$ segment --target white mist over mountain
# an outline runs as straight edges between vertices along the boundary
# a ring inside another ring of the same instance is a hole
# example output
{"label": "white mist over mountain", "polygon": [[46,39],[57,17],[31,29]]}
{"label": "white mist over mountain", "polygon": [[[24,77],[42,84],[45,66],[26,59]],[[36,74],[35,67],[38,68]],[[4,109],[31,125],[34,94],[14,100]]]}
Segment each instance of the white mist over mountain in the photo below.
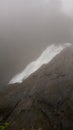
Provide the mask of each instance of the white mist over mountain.
{"label": "white mist over mountain", "polygon": [[73,43],[73,0],[0,0],[0,46],[0,88],[3,88],[10,80],[13,76],[20,72],[32,61],[33,61],[39,57],[41,53],[45,50],[46,47],[52,45],[52,43],[58,44],[59,43],[65,43],[70,42],[68,43]]}
{"label": "white mist over mountain", "polygon": [[29,76],[40,68],[43,64],[47,64],[48,63],[57,55],[64,49],[67,47],[71,46],[71,44],[70,43],[66,43],[62,45],[57,45],[53,44],[51,45],[44,51],[43,52],[38,59],[32,62],[28,65],[27,66],[22,72],[13,77],[9,83],[10,84],[18,83],[22,83],[23,81],[24,80],[29,77]]}

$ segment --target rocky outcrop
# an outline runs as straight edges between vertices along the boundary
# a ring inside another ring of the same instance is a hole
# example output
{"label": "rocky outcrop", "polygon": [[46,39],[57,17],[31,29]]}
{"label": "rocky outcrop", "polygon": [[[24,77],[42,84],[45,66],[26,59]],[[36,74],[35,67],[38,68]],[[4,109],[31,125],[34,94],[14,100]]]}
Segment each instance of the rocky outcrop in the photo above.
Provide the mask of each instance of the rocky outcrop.
{"label": "rocky outcrop", "polygon": [[[3,92],[0,95],[0,120],[1,122],[6,120],[6,121],[10,123],[8,130],[22,130],[23,128],[27,128],[25,129],[28,130],[33,127],[33,128],[37,129],[40,128],[43,130],[73,130],[73,47],[69,47],[71,48],[67,48],[54,58],[54,59],[50,64],[44,65],[36,72],[33,74],[21,84],[19,84],[9,85],[7,89]],[[2,111],[3,109],[3,113]]]}

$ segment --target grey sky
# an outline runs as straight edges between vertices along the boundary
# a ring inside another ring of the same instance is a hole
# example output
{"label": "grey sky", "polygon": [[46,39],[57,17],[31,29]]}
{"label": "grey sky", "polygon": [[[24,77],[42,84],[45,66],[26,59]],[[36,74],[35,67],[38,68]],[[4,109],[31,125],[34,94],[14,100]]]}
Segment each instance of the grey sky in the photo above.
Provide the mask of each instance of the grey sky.
{"label": "grey sky", "polygon": [[12,76],[24,69],[26,65],[37,58],[48,45],[54,42],[56,43],[63,42],[73,42],[73,14],[72,16],[73,8],[73,0],[0,0],[0,83],[2,84],[8,82],[8,80],[10,80]]}

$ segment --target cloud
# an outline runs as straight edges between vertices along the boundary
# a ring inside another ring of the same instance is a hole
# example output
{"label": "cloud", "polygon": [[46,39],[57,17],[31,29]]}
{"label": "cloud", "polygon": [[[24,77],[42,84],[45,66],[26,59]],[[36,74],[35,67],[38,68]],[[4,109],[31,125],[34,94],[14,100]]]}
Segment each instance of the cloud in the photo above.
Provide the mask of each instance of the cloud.
{"label": "cloud", "polygon": [[10,84],[18,83],[22,83],[23,81],[24,80],[29,77],[29,76],[40,68],[43,64],[47,64],[48,63],[57,55],[65,48],[71,45],[70,43],[65,43],[67,44],[59,45],[57,46],[53,44],[54,45],[51,45],[44,51],[43,52],[37,60],[32,62],[20,73],[13,77],[9,83]]}

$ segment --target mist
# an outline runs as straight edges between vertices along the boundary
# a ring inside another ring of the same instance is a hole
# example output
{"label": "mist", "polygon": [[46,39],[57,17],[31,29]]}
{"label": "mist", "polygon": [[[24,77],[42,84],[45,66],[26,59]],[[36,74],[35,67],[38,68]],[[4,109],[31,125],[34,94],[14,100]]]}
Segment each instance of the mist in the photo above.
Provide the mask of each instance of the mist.
{"label": "mist", "polygon": [[39,57],[40,54],[50,45],[54,43],[55,44],[63,44],[69,42],[69,43],[73,43],[73,14],[72,16],[73,10],[73,1],[71,0],[25,0],[1,0],[0,3],[0,85],[1,87],[5,86],[12,77],[23,70],[28,64]]}
{"label": "mist", "polygon": [[66,48],[71,46],[71,44],[69,43],[67,43],[63,45],[57,45],[57,46],[53,44],[48,47],[47,48],[44,52],[43,50],[43,52],[38,59],[32,62],[28,65],[27,66],[23,71],[15,76],[10,80],[8,84],[22,83],[25,79],[26,79],[32,74],[37,71],[40,67],[47,64],[51,62],[51,60],[53,60],[56,55],[57,55]]}

